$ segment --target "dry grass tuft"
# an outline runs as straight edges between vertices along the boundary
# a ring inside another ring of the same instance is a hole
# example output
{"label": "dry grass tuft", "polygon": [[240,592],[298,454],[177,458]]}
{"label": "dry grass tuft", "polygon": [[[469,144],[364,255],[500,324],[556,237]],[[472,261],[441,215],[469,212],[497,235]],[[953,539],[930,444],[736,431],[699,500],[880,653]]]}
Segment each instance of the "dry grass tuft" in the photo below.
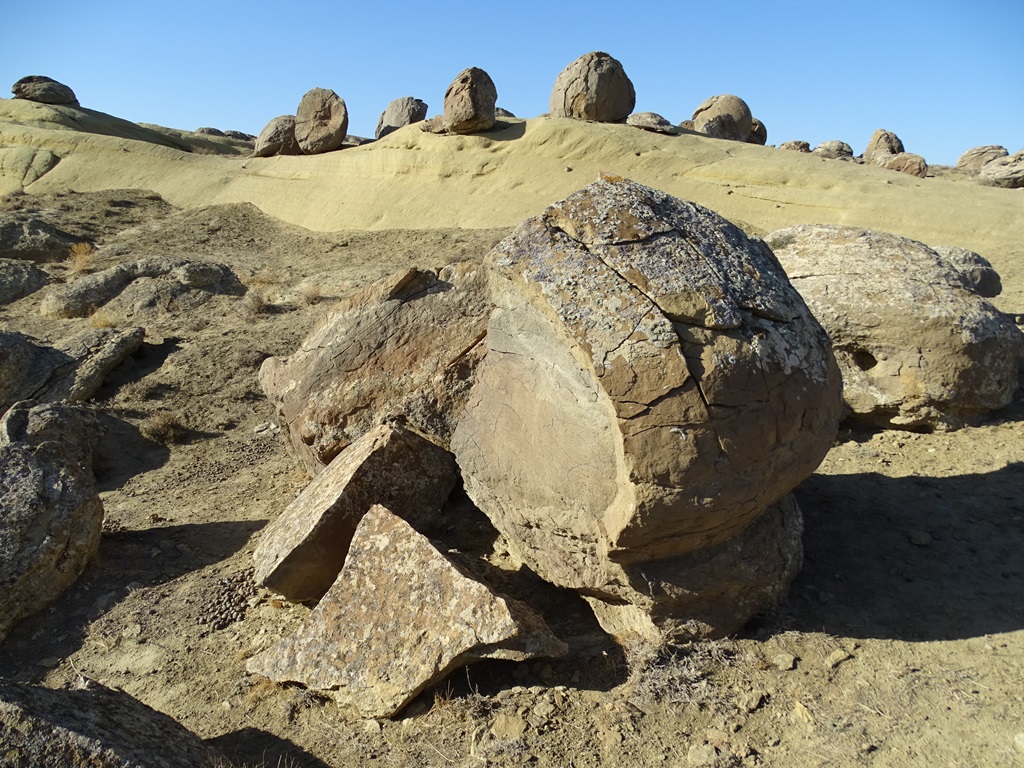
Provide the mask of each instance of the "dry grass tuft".
{"label": "dry grass tuft", "polygon": [[187,435],[188,430],[174,414],[166,411],[161,411],[146,419],[140,427],[140,432],[148,439],[167,445],[179,442]]}
{"label": "dry grass tuft", "polygon": [[305,304],[310,306],[318,304],[324,299],[323,288],[317,283],[306,283],[301,286],[300,292],[302,300]]}
{"label": "dry grass tuft", "polygon": [[731,654],[723,644],[713,641],[696,641],[680,643],[670,634],[666,634],[657,642],[641,643],[629,650],[628,657],[630,675],[624,686],[630,700],[642,708],[649,703],[658,703],[672,710],[713,703],[721,698],[716,688],[708,679],[717,671],[732,664]]}
{"label": "dry grass tuft", "polygon": [[95,265],[96,257],[96,250],[92,244],[87,242],[80,242],[70,246],[67,262],[68,267],[75,273],[87,273],[91,271]]}
{"label": "dry grass tuft", "polygon": [[97,329],[106,328],[115,328],[118,324],[118,319],[111,313],[102,309],[100,309],[93,312],[89,317],[88,321],[90,326]]}
{"label": "dry grass tuft", "polygon": [[248,316],[255,317],[267,314],[271,311],[272,306],[267,300],[265,295],[261,291],[253,290],[251,287],[242,299],[242,305],[244,313]]}

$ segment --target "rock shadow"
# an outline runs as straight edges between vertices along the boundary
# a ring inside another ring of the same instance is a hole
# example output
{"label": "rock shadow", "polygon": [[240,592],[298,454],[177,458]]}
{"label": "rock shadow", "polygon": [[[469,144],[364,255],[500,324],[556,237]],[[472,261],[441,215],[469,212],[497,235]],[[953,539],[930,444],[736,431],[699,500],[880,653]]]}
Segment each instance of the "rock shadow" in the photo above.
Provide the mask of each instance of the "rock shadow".
{"label": "rock shadow", "polygon": [[256,728],[245,728],[237,731],[206,740],[207,744],[216,748],[235,764],[258,766],[294,766],[294,768],[332,768],[328,764],[313,756],[289,740]]}
{"label": "rock shadow", "polygon": [[137,427],[106,412],[95,411],[103,429],[103,434],[93,450],[93,469],[97,482],[97,486],[101,492],[111,491],[122,486],[132,477],[161,467],[169,460],[170,452],[167,447],[143,436]]}
{"label": "rock shadow", "polygon": [[521,138],[525,135],[527,126],[525,121],[510,123],[498,118],[493,127],[479,134],[493,141],[513,141]]}
{"label": "rock shadow", "polygon": [[805,517],[805,563],[776,619],[786,629],[825,632],[845,636],[912,641],[956,640],[1024,629],[1024,463],[1014,463],[990,473],[937,478],[923,477],[892,478],[874,473],[847,475],[814,475],[795,491]]}

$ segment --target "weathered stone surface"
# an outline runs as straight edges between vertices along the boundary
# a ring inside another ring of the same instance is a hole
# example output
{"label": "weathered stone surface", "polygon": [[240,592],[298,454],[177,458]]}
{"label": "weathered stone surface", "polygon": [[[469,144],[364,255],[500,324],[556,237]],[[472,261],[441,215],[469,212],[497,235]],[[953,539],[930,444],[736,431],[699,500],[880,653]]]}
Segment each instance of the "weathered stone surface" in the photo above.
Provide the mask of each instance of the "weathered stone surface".
{"label": "weathered stone surface", "polygon": [[420,123],[420,129],[424,132],[428,132],[436,134],[446,134],[448,132],[444,115],[442,114],[425,120]]}
{"label": "weathered stone surface", "polygon": [[869,161],[873,164],[891,170],[922,178],[927,177],[928,166],[924,158],[916,154],[904,152],[896,154],[884,154],[877,151]]}
{"label": "weathered stone surface", "polygon": [[692,119],[687,119],[682,121],[678,124],[678,128],[684,131],[696,132],[695,129],[694,123]]}
{"label": "weathered stone surface", "polygon": [[550,115],[599,122],[623,122],[635,108],[635,90],[621,63],[607,53],[597,51],[585,54],[568,64],[556,78],[550,98]]}
{"label": "weathered stone surface", "polygon": [[820,143],[812,152],[812,154],[822,157],[833,159],[853,160],[853,151],[849,144],[838,140],[830,140]]}
{"label": "weathered stone surface", "polygon": [[795,499],[788,495],[764,512],[753,524],[738,535],[714,547],[678,557],[629,566],[624,569],[636,594],[632,603],[611,603],[595,598],[587,598],[603,628],[627,647],[638,641],[656,642],[660,634],[659,627],[671,624],[675,631],[690,637],[721,636],[738,632],[750,617],[768,612],[778,605],[802,566],[803,556],[802,538],[803,517]]}
{"label": "weathered stone surface", "polygon": [[264,391],[276,407],[296,455],[311,472],[318,472],[352,441],[368,431],[384,417],[404,416],[412,427],[446,446],[468,392],[474,370],[484,351],[483,340],[491,307],[484,268],[467,262],[448,266],[435,273],[407,269],[376,283],[339,302],[290,358],[270,358],[263,363],[259,376]]}
{"label": "weathered stone surface", "polygon": [[62,261],[68,256],[70,247],[81,240],[41,219],[16,212],[0,212],[0,258],[4,258],[49,263]]}
{"label": "weathered stone surface", "polygon": [[73,406],[22,402],[9,409],[0,421],[0,604],[0,642],[17,621],[48,606],[76,580],[98,549],[104,511],[91,469],[91,448],[99,436],[98,421],[86,410]]}
{"label": "weathered stone surface", "polygon": [[254,555],[256,581],[296,602],[316,600],[328,590],[342,568],[356,527],[369,508],[382,503],[420,530],[428,529],[438,520],[441,508],[454,486],[457,475],[453,457],[445,450],[400,426],[382,425],[353,443],[333,460],[263,533]]}
{"label": "weathered stone surface", "polygon": [[905,151],[902,141],[892,132],[882,129],[878,129],[873,134],[868,143],[863,155],[863,159],[865,163],[873,162],[875,157],[879,155],[885,156],[892,155],[896,155]]}
{"label": "weathered stone surface", "polygon": [[303,95],[296,112],[295,121],[295,137],[301,153],[309,155],[319,154],[335,150],[341,147],[347,134],[349,119],[346,103],[332,89],[314,88]]}
{"label": "weathered stone surface", "polygon": [[500,596],[463,573],[411,526],[381,506],[375,506],[365,515],[357,528],[344,570],[299,631],[248,662],[247,669],[279,682],[297,682],[332,697],[343,707],[363,717],[388,717],[400,711],[415,695],[459,666],[481,659],[522,660],[538,656],[562,656],[567,647],[553,636],[541,618],[527,606]]}
{"label": "weathered stone surface", "polygon": [[979,171],[979,180],[984,184],[1006,188],[1024,188],[1024,149],[1012,155],[996,158],[985,164]]}
{"label": "weathered stone surface", "polygon": [[195,133],[203,135],[207,135],[219,137],[226,137],[226,133],[214,127],[200,127],[195,130]]}
{"label": "weathered stone surface", "polygon": [[917,429],[953,429],[976,421],[1010,402],[1016,387],[1023,336],[1010,319],[974,292],[974,283],[925,244],[894,235],[856,228],[826,225],[808,225],[776,231],[766,238],[794,283],[829,334],[844,378],[844,394],[849,415],[881,427]]}
{"label": "weathered stone surface", "polygon": [[379,139],[385,136],[401,127],[425,120],[429,106],[420,99],[409,97],[401,97],[390,102],[380,117],[375,132],[375,138]]}
{"label": "weathered stone surface", "polygon": [[964,152],[958,159],[955,167],[965,170],[978,170],[989,162],[996,159],[1009,156],[1009,152],[1005,147],[998,145],[982,145],[970,149]]}
{"label": "weathered stone surface", "polygon": [[256,139],[253,153],[253,157],[269,157],[275,155],[298,155],[302,154],[295,135],[296,116],[288,115],[274,117],[262,130]]}
{"label": "weathered stone surface", "polygon": [[487,332],[488,351],[452,443],[469,495],[506,537],[510,551],[545,579],[612,603],[643,604],[625,568],[705,550],[735,537],[813,471],[832,443],[840,408],[840,379],[825,335],[768,249],[711,211],[623,179],[597,181],[522,225],[488,257],[495,308]]}
{"label": "weathered stone surface", "polygon": [[932,248],[955,270],[965,279],[971,290],[984,298],[992,298],[998,296],[1002,291],[1001,277],[989,261],[973,251],[954,246],[936,246]]}
{"label": "weathered stone surface", "polygon": [[223,133],[227,137],[250,142],[254,141],[257,137],[251,134],[234,130],[228,130]]}
{"label": "weathered stone surface", "polygon": [[22,400],[52,401],[65,400],[75,402],[87,400],[98,390],[107,374],[141,346],[145,333],[143,328],[132,328],[120,331],[109,328],[83,330],[50,346],[18,333],[0,331],[0,414],[16,402]]}
{"label": "weathered stone surface", "polygon": [[[0,179],[16,182],[16,189],[22,189],[33,183],[50,171],[60,162],[60,157],[47,149],[24,146],[7,146],[0,148]],[[4,216],[0,214],[0,222]]]}
{"label": "weathered stone surface", "polygon": [[471,67],[460,72],[449,86],[444,95],[443,107],[445,126],[449,132],[456,134],[466,134],[487,130],[494,126],[496,118],[496,107],[497,91],[492,79],[485,71],[476,67]]}
{"label": "weathered stone surface", "polygon": [[678,129],[662,116],[652,112],[642,112],[632,114],[627,118],[626,123],[631,126],[654,132],[662,133],[670,135],[674,135],[678,133]]}
{"label": "weathered stone surface", "polygon": [[808,142],[801,140],[792,140],[780,144],[778,148],[784,150],[797,151],[803,153],[810,153],[811,149]]}
{"label": "weathered stone surface", "polygon": [[497,118],[514,118],[517,116],[509,110],[499,107],[495,107],[495,114]]}
{"label": "weathered stone surface", "polygon": [[51,286],[40,305],[41,314],[52,317],[85,317],[102,307],[128,320],[163,311],[185,311],[205,303],[215,294],[242,295],[246,290],[228,265],[210,262],[197,262],[154,257],[126,263],[82,277],[69,284]]}
{"label": "weathered stone surface", "polygon": [[729,94],[724,94],[711,97],[700,104],[692,114],[695,130],[711,137],[730,140],[745,142],[749,136],[753,127],[753,119],[748,105],[739,97]]}
{"label": "weathered stone surface", "polygon": [[758,118],[752,118],[752,124],[750,133],[746,139],[746,142],[763,146],[767,144],[767,130],[764,124]]}
{"label": "weathered stone surface", "polygon": [[225,757],[206,745],[196,736],[171,718],[148,707],[124,692],[110,689],[92,681],[80,690],[56,690],[0,679],[0,753],[7,768],[211,768],[228,764]]}
{"label": "weathered stone surface", "polygon": [[46,76],[28,76],[18,80],[11,89],[15,99],[24,99],[41,103],[80,107],[79,101],[71,88]]}
{"label": "weathered stone surface", "polygon": [[0,306],[9,304],[33,293],[46,285],[49,281],[48,275],[33,264],[24,261],[0,258]]}

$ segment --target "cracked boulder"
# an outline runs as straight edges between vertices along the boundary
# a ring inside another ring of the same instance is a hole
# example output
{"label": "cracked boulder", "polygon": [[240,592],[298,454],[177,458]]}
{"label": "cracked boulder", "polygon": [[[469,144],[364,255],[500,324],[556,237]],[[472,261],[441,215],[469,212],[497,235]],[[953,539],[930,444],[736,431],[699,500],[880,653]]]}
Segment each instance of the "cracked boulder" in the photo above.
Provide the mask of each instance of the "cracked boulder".
{"label": "cracked boulder", "polygon": [[[487,331],[487,353],[451,443],[470,496],[507,540],[509,551],[543,578],[609,605],[634,606],[631,634],[656,634],[654,622],[686,621],[652,603],[648,588],[633,578],[634,568],[705,552],[734,540],[816,468],[834,439],[841,403],[840,380],[827,337],[768,248],[710,210],[614,176],[592,184],[519,226],[488,258],[494,308]],[[746,605],[725,607],[699,634],[718,635],[735,631],[751,617]],[[787,584],[800,558],[791,558],[776,583]],[[723,567],[719,578],[742,580],[743,576]],[[605,625],[620,637],[628,633]]]}
{"label": "cracked boulder", "polygon": [[635,90],[621,63],[605,52],[592,52],[581,56],[567,65],[557,77],[550,98],[550,114],[554,117],[564,117],[597,122],[624,122],[635,107]]}
{"label": "cracked boulder", "polygon": [[155,257],[122,264],[80,278],[69,284],[51,286],[40,305],[40,313],[50,317],[85,317],[102,308],[129,321],[165,312],[171,313],[191,310],[205,303],[216,294],[241,296],[246,290],[230,267],[220,263],[177,260]]}
{"label": "cracked boulder", "polygon": [[466,574],[405,521],[378,505],[370,509],[358,525],[344,568],[335,582],[299,630],[248,662],[247,669],[277,682],[295,682],[331,697],[343,708],[366,718],[388,717],[398,712],[421,691],[467,663],[483,659],[522,660],[565,655],[567,648],[529,606],[499,595]]}
{"label": "cracked boulder", "polygon": [[471,67],[460,72],[446,90],[443,101],[444,125],[448,132],[456,134],[466,134],[488,130],[493,127],[496,121],[496,105],[497,93],[495,84],[486,71],[476,67]]}
{"label": "cracked boulder", "polygon": [[259,158],[280,155],[302,155],[296,136],[296,117],[292,115],[283,115],[271,119],[255,140],[253,156]]}
{"label": "cracked boulder", "polygon": [[731,94],[724,94],[711,97],[703,102],[695,109],[692,118],[695,130],[710,137],[743,142],[747,141],[753,128],[753,118],[749,107],[743,99]]}
{"label": "cracked boulder", "polygon": [[381,425],[353,443],[330,463],[263,533],[254,555],[256,581],[295,602],[315,601],[328,590],[342,568],[356,527],[371,506],[382,503],[420,530],[430,530],[440,515],[440,510],[455,484],[457,475],[454,460],[450,453],[400,426]]}
{"label": "cracked boulder", "polygon": [[844,381],[847,415],[879,427],[919,430],[949,430],[976,422],[1010,402],[1018,385],[1018,372],[1022,351],[1022,335],[1011,320],[977,293],[979,279],[986,279],[982,289],[994,290],[993,280],[981,263],[977,275],[962,261],[956,266],[925,244],[892,234],[838,225],[805,225],[776,231],[766,238],[807,303],[830,335]]}
{"label": "cracked boulder", "polygon": [[91,467],[93,446],[101,433],[96,418],[80,407],[52,403],[37,405],[30,401],[16,404],[0,420],[0,593],[0,642],[16,622],[45,608],[74,583],[98,550],[104,513]]}
{"label": "cracked boulder", "polygon": [[347,107],[343,99],[330,89],[314,88],[303,95],[296,112],[294,130],[297,143],[302,153],[308,155],[325,153],[340,148],[346,138],[349,121]]}
{"label": "cracked boulder", "polygon": [[194,734],[168,716],[154,710],[124,692],[89,681],[79,690],[57,690],[0,679],[0,751],[5,765],[14,768],[181,768],[215,768],[229,764],[224,756],[205,744]]}
{"label": "cracked boulder", "polygon": [[277,409],[297,458],[313,473],[319,472],[348,445],[387,418],[407,419],[408,424],[446,448],[483,351],[483,339],[491,306],[483,267],[467,262],[443,267],[437,273],[412,269],[395,273],[339,302],[289,358],[267,358],[259,372],[260,385]]}

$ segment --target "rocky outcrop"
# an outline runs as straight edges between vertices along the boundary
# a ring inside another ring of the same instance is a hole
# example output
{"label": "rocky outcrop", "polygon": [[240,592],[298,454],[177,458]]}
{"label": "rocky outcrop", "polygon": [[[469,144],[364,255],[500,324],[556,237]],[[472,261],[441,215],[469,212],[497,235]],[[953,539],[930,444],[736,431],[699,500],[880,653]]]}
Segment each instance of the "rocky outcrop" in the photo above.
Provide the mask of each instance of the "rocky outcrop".
{"label": "rocky outcrop", "polygon": [[880,427],[943,431],[973,423],[1010,402],[1015,391],[1023,337],[1010,319],[975,293],[975,283],[926,245],[903,237],[858,228],[826,225],[807,225],[773,232],[767,239],[792,280],[830,336],[843,374],[846,406],[850,416]]}
{"label": "rocky outcrop", "polygon": [[635,90],[621,63],[605,52],[590,52],[569,63],[556,78],[550,98],[550,116],[555,117],[564,117],[597,122],[623,122],[635,108]]}
{"label": "rocky outcrop", "polygon": [[39,307],[42,314],[52,317],[86,317],[102,307],[128,320],[161,312],[187,311],[203,304],[216,294],[239,296],[245,293],[245,289],[233,271],[225,264],[153,257],[126,263],[82,277],[69,284],[51,286]]}
{"label": "rocky outcrop", "polygon": [[31,401],[16,404],[0,419],[0,497],[3,501],[3,513],[0,517],[0,602],[5,608],[0,614],[0,642],[16,622],[48,606],[76,581],[99,547],[103,510],[91,468],[92,447],[99,436],[98,422],[89,412],[77,407],[52,403],[35,406]]}
{"label": "rocky outcrop", "polygon": [[[522,225],[488,257],[494,310],[487,331],[487,353],[451,442],[469,494],[505,537],[510,552],[545,579],[611,605],[631,605],[648,618],[647,624],[631,621],[633,634],[652,636],[671,611],[652,606],[648,590],[631,576],[634,571],[732,542],[812,471],[830,447],[840,410],[840,379],[825,335],[768,249],[707,209],[626,180],[613,178],[596,182]],[[721,621],[700,631],[712,635],[735,631],[751,617],[739,606],[723,607]],[[786,584],[793,573],[777,573],[777,584]]]}
{"label": "rocky outcrop", "polygon": [[876,153],[872,158],[871,163],[877,166],[921,178],[927,177],[928,169],[927,163],[923,157],[912,153],[903,152],[896,154],[886,154]]}
{"label": "rocky outcrop", "polygon": [[753,118],[747,103],[735,95],[725,94],[711,97],[700,104],[695,110],[692,116],[695,130],[710,137],[745,142],[749,137],[753,127]]}
{"label": "rocky outcrop", "polygon": [[295,130],[296,118],[291,115],[277,116],[269,121],[256,138],[253,155],[255,157],[268,157],[276,155],[298,155],[302,154],[296,138]]}
{"label": "rocky outcrop", "polygon": [[979,171],[979,179],[983,184],[1005,188],[1024,188],[1024,149],[1012,155],[996,158],[985,164]]}
{"label": "rocky outcrop", "polygon": [[853,151],[849,144],[838,140],[829,140],[818,145],[811,153],[817,156],[830,159],[853,160]]}
{"label": "rocky outcrop", "polygon": [[458,667],[480,659],[522,660],[538,656],[563,656],[567,647],[553,636],[541,618],[526,605],[500,596],[465,574],[410,525],[381,506],[375,506],[360,520],[343,571],[301,628],[249,662],[247,669],[278,682],[296,682],[333,698],[343,708],[365,718],[388,717],[398,712],[420,691]]}
{"label": "rocky outcrop", "polygon": [[496,110],[497,91],[492,79],[484,70],[472,66],[460,72],[446,90],[443,102],[444,124],[447,131],[456,134],[466,134],[488,130],[493,127],[496,119]]}
{"label": "rocky outcrop", "polygon": [[627,118],[626,123],[631,126],[654,132],[670,135],[677,135],[678,129],[662,116],[652,112],[641,112],[632,114]]}
{"label": "rocky outcrop", "polygon": [[16,402],[22,400],[82,402],[93,396],[102,384],[107,374],[141,346],[145,333],[143,328],[120,329],[86,329],[61,340],[50,346],[18,333],[0,331],[0,414]]}
{"label": "rocky outcrop", "polygon": [[420,99],[409,97],[401,97],[390,102],[380,117],[375,132],[375,138],[379,139],[402,127],[425,120],[427,115],[428,105]]}
{"label": "rocky outcrop", "polygon": [[0,258],[32,261],[42,263],[60,262],[67,259],[71,246],[82,241],[76,237],[37,217],[16,212],[0,212]]}
{"label": "rocky outcrop", "polygon": [[71,88],[57,81],[45,76],[27,76],[14,83],[12,90],[15,99],[23,99],[48,104],[80,107],[79,101]]}
{"label": "rocky outcrop", "polygon": [[13,259],[0,258],[0,306],[12,303],[37,291],[49,282],[49,276],[33,264]]}
{"label": "rocky outcrop", "polygon": [[865,163],[874,162],[875,156],[881,156],[896,155],[904,152],[905,150],[903,143],[894,133],[883,129],[877,129],[870,139],[863,155],[863,159]]}
{"label": "rocky outcrop", "polygon": [[256,581],[297,603],[319,599],[332,585],[342,568],[354,533],[361,519],[374,504],[383,504],[419,530],[429,530],[439,517],[441,508],[454,486],[457,475],[453,457],[448,452],[400,426],[382,425],[353,443],[330,463],[263,533],[254,555]]}
{"label": "rocky outcrop", "polygon": [[435,273],[412,269],[396,273],[340,301],[289,358],[268,358],[259,373],[260,384],[276,408],[296,455],[311,472],[318,472],[349,444],[388,417],[405,418],[410,426],[446,447],[467,394],[475,368],[483,353],[483,340],[491,307],[485,273],[480,266],[468,262],[450,265]]}
{"label": "rocky outcrop", "polygon": [[780,144],[778,148],[785,150],[795,151],[803,153],[810,153],[811,149],[808,142],[801,140],[792,140]]}
{"label": "rocky outcrop", "polygon": [[973,251],[954,246],[935,246],[934,250],[955,270],[963,277],[970,289],[983,298],[992,298],[998,296],[1002,291],[1001,277],[989,261]]}
{"label": "rocky outcrop", "polygon": [[226,133],[219,129],[211,127],[199,127],[194,132],[198,134],[219,137],[226,137]]}
{"label": "rocky outcrop", "polygon": [[335,150],[341,147],[347,134],[349,119],[346,103],[332,89],[314,88],[303,95],[296,112],[294,129],[296,141],[301,152],[306,155],[319,154]]}
{"label": "rocky outcrop", "polygon": [[983,166],[992,161],[1009,155],[1008,151],[1005,147],[998,145],[982,145],[970,149],[964,152],[958,159],[956,167],[963,170],[980,170]]}
{"label": "rocky outcrop", "polygon": [[9,768],[182,768],[215,768],[229,764],[225,758],[171,718],[154,710],[122,691],[110,689],[90,680],[80,690],[56,690],[0,679],[0,754]]}

